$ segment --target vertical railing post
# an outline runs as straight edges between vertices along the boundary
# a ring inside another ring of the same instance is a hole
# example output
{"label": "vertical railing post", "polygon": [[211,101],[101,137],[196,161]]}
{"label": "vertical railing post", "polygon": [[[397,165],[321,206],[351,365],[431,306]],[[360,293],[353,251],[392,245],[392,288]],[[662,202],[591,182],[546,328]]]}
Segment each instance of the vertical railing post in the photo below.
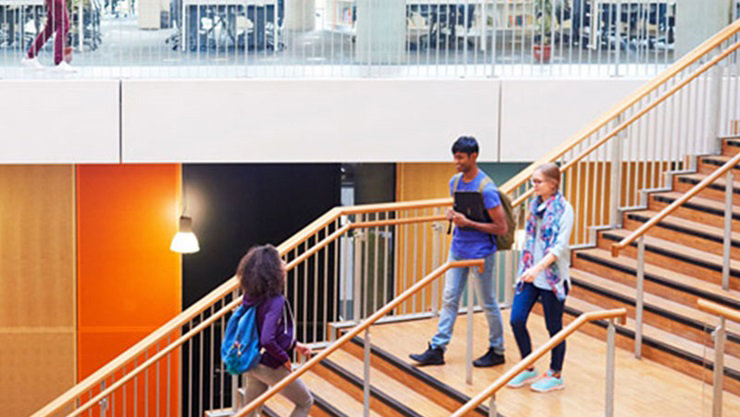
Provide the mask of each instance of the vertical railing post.
{"label": "vertical railing post", "polygon": [[353,287],[353,320],[358,324],[361,320],[361,308],[362,286],[362,253],[361,248],[364,235],[363,231],[356,229],[353,235],[354,258]]}
{"label": "vertical railing post", "polygon": [[[723,65],[720,61],[712,69],[709,73],[710,74],[709,97],[709,113],[711,118],[709,122],[708,150],[705,150],[709,153],[715,153],[719,151],[719,143],[718,139],[720,135],[721,127],[721,113]],[[718,53],[720,51],[718,46]]]}
{"label": "vertical railing post", "polygon": [[232,406],[232,410],[235,414],[240,407],[239,399],[238,394],[239,396],[238,389],[238,384],[239,380],[238,375],[231,375],[231,390]]}
{"label": "vertical railing post", "polygon": [[477,275],[469,271],[473,268],[469,268],[467,283],[467,312],[466,316],[467,320],[466,349],[466,384],[472,385],[473,381],[472,372],[472,360],[473,338],[473,298],[474,294],[473,289],[474,284],[473,279]]}
{"label": "vertical railing post", "polygon": [[496,393],[492,394],[489,403],[489,411],[488,416],[491,417],[496,417],[498,416],[497,412],[496,399]]}
{"label": "vertical railing post", "polygon": [[[106,396],[105,398],[101,399],[99,403],[100,409],[100,413],[101,417],[105,417],[107,414],[108,399]],[[105,390],[106,386],[105,380],[103,380],[100,385],[101,387],[101,392]]]}
{"label": "vertical railing post", "polygon": [[715,353],[713,375],[713,392],[712,417],[721,417],[722,413],[723,378],[724,366],[725,334],[726,318],[721,316],[719,322],[719,324],[714,331],[715,343],[714,349]]}
{"label": "vertical railing post", "polygon": [[643,302],[644,294],[643,290],[644,280],[644,265],[645,267],[644,256],[645,248],[644,235],[641,235],[638,241],[637,273],[636,292],[636,307],[635,330],[635,357],[639,359],[641,356],[642,334],[643,308]]}
{"label": "vertical railing post", "polygon": [[[432,249],[433,253],[432,258],[433,263],[432,268],[433,270],[440,266],[440,256],[441,234],[443,230],[443,226],[438,222],[434,222],[432,226],[433,239],[432,242]],[[431,309],[432,315],[436,317],[439,315],[439,283],[438,279],[432,280]]]}
{"label": "vertical railing post", "polygon": [[[611,171],[610,176],[610,224],[612,228],[617,228],[620,223],[619,214],[619,207],[621,198],[622,176],[622,144],[623,142],[621,133],[612,139]],[[615,120],[615,124],[621,123],[622,116],[620,116]]]}
{"label": "vertical railing post", "polygon": [[731,225],[733,206],[733,187],[734,175],[733,171],[734,167],[731,167],[726,176],[725,198],[724,221],[723,254],[722,277],[722,289],[726,291],[729,290],[730,266],[731,237],[732,229]]}
{"label": "vertical railing post", "polygon": [[613,417],[614,413],[614,399],[615,377],[615,329],[614,318],[609,319],[607,337],[607,353],[606,376],[606,384],[605,415],[607,417]]}
{"label": "vertical railing post", "polygon": [[364,342],[364,368],[363,391],[364,400],[363,411],[363,417],[369,417],[370,409],[370,362],[371,348],[370,329],[369,327],[365,329]]}

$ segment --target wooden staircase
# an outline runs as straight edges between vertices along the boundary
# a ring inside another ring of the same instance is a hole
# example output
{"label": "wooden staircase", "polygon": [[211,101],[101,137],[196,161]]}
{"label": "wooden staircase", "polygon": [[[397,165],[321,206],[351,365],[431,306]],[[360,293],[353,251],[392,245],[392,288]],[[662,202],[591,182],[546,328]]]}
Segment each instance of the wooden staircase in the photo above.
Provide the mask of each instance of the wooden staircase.
{"label": "wooden staircase", "polygon": [[[740,310],[740,181],[734,181],[731,246],[730,291],[721,290],[723,228],[725,180],[721,178],[645,233],[645,287],[643,322],[643,356],[710,383],[714,357],[712,333],[719,319],[697,310],[696,299],[703,298]],[[672,173],[672,190],[645,190],[647,206],[623,211],[621,229],[598,230],[595,247],[576,249],[572,255],[571,275],[573,287],[566,303],[566,311],[571,317],[594,309],[627,307],[630,319],[626,325],[618,325],[618,346],[634,350],[634,323],[636,299],[637,247],[635,243],[613,258],[610,253],[611,245],[627,236],[740,151],[740,140],[728,139],[723,141],[722,154],[698,157],[696,173]],[[725,388],[735,394],[740,394],[740,325],[728,321],[725,360]],[[605,334],[604,326],[587,326],[587,332],[597,335]],[[740,173],[740,166],[735,166],[734,173]]]}
{"label": "wooden staircase", "polygon": [[[469,400],[470,398],[433,377],[408,364],[404,361],[376,346],[371,344],[370,415],[374,417],[437,417],[448,416]],[[309,415],[319,417],[353,417],[363,415],[364,341],[360,338],[355,338],[300,378],[314,395],[314,405]],[[263,409],[263,414],[272,417],[289,415],[293,407],[291,403],[279,394],[267,401]],[[205,417],[231,416],[231,409],[206,411]],[[482,405],[475,411],[475,416],[488,416],[488,409]],[[239,391],[239,407],[245,406],[245,391],[242,387]]]}

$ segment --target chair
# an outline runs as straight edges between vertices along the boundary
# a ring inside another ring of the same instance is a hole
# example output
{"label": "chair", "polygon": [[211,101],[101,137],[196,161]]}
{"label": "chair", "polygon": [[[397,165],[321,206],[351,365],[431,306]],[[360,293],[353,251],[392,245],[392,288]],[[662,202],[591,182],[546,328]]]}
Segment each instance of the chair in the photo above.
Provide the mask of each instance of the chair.
{"label": "chair", "polygon": [[417,49],[423,49],[428,43],[428,39],[430,32],[430,26],[425,18],[419,12],[411,12],[407,18],[407,41],[409,45],[415,45]]}

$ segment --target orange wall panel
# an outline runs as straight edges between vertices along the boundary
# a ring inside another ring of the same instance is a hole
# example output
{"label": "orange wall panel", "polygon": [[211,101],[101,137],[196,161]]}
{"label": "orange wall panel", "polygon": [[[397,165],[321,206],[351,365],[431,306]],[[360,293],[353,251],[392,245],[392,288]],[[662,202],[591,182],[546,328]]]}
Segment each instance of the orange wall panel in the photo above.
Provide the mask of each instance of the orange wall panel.
{"label": "orange wall panel", "polygon": [[78,379],[83,379],[180,312],[181,302],[181,264],[179,255],[169,250],[169,244],[177,229],[179,186],[181,176],[179,165],[164,165],[86,165],[77,167],[78,303]]}

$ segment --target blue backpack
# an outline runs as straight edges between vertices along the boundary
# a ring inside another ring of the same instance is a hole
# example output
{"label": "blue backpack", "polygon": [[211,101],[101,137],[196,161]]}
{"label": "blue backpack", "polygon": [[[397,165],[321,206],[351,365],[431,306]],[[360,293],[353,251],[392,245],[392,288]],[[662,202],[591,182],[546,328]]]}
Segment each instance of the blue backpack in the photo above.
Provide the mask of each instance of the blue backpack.
{"label": "blue backpack", "polygon": [[225,368],[228,372],[235,375],[241,374],[254,368],[260,361],[261,357],[259,343],[259,339],[256,316],[257,306],[247,307],[241,304],[233,313],[228,322],[221,345],[221,358]]}

